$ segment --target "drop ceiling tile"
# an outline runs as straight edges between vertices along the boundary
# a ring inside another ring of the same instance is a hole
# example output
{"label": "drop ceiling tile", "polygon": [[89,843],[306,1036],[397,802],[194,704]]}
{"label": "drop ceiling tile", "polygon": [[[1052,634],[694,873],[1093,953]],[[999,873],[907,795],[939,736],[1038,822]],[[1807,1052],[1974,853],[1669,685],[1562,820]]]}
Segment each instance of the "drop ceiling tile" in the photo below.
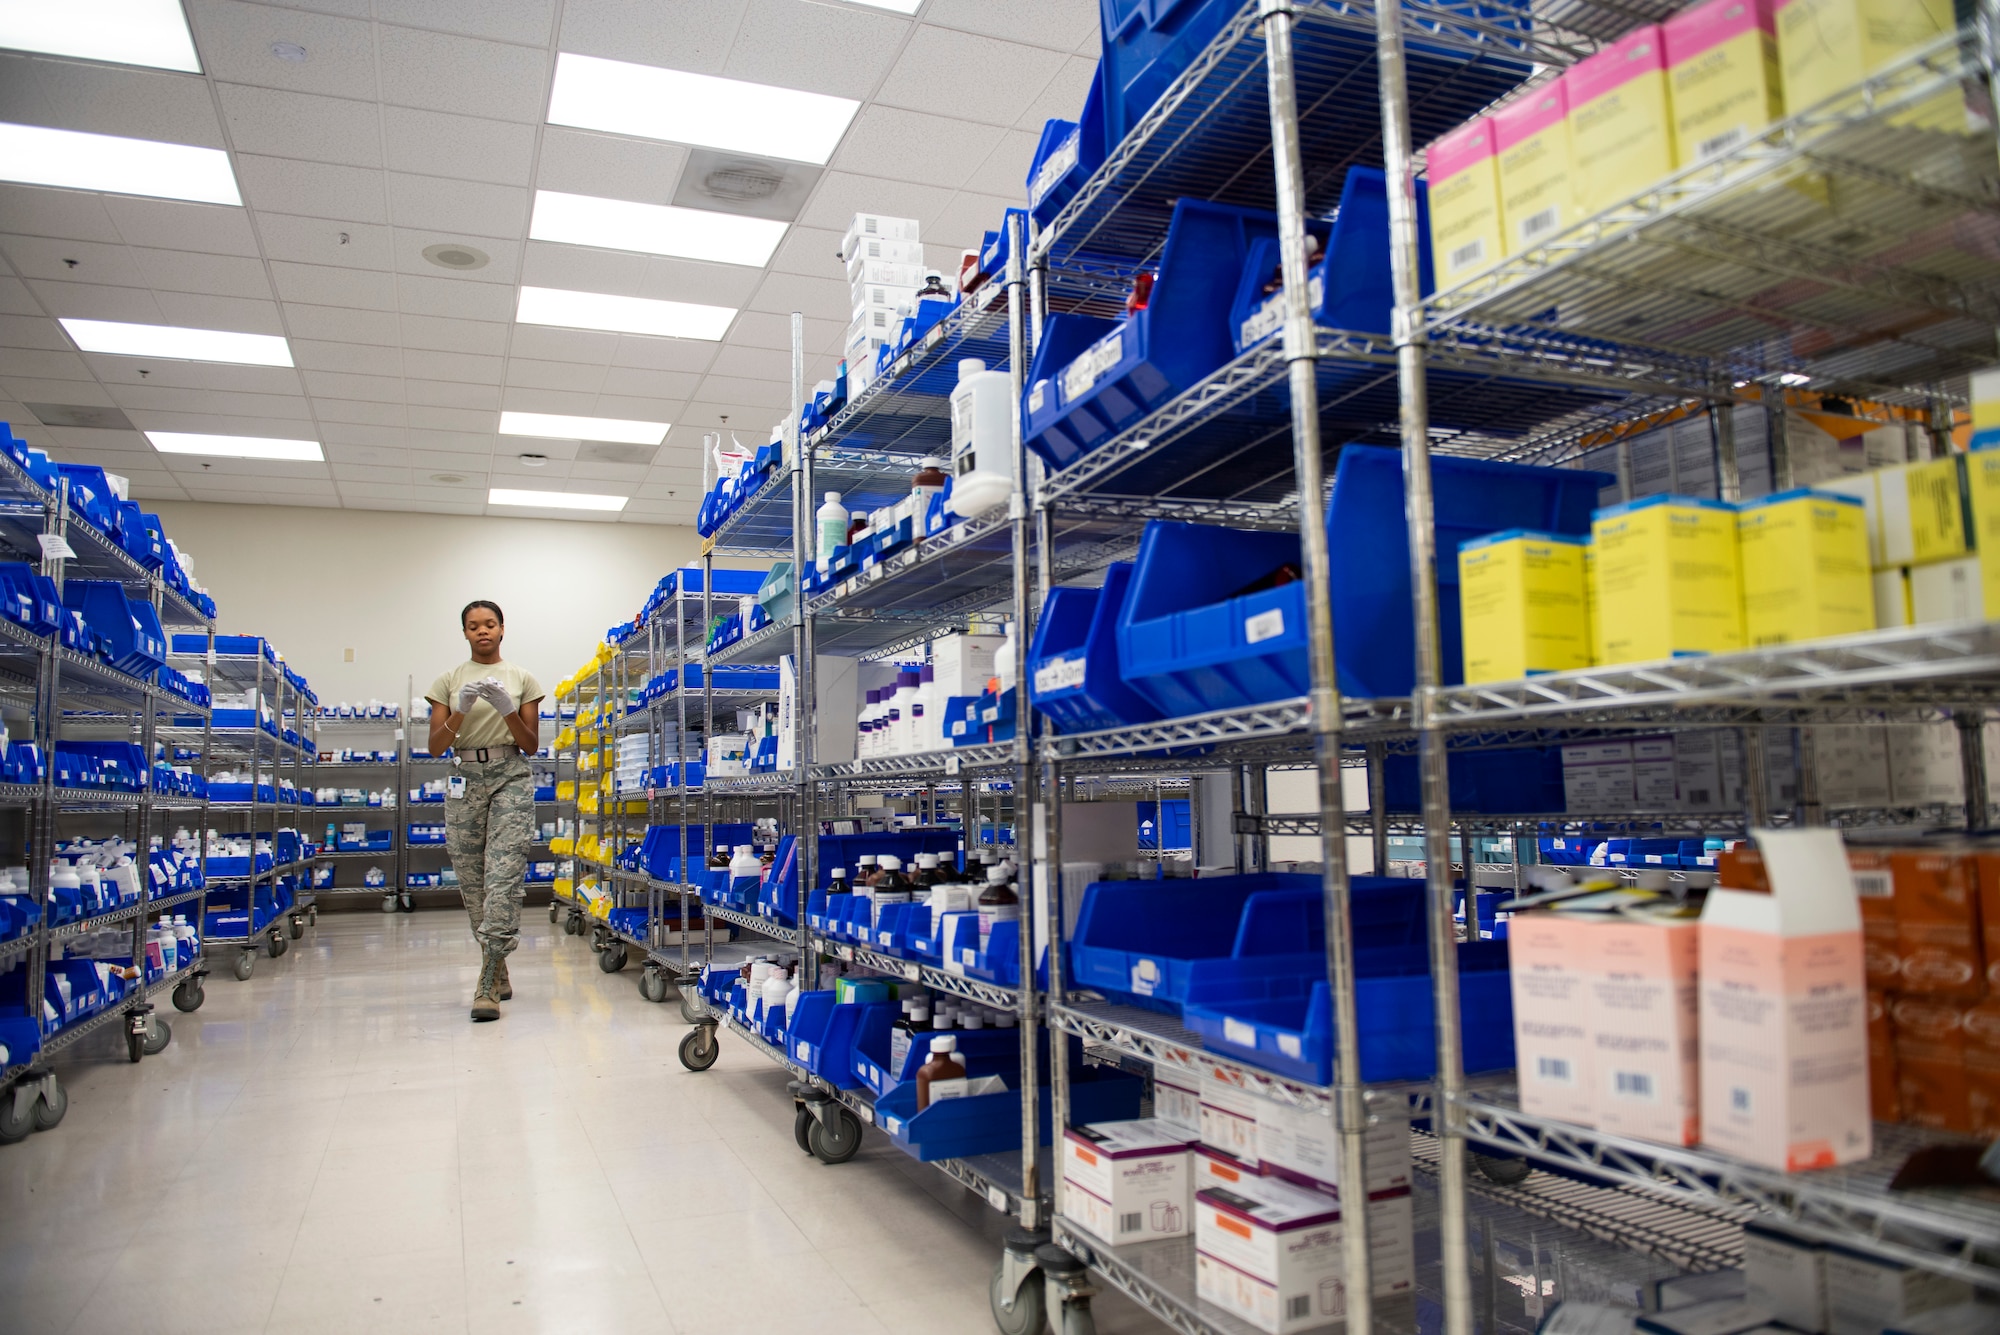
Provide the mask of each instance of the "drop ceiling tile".
{"label": "drop ceiling tile", "polygon": [[239,154],[236,158],[238,179],[247,202],[256,210],[369,223],[388,222],[384,173],[370,169]]}
{"label": "drop ceiling tile", "polygon": [[[393,266],[397,271],[429,278],[448,276],[454,280],[513,286],[518,282],[522,245],[516,237],[500,238],[461,231],[445,232],[413,227],[399,227],[394,231]],[[459,270],[431,262],[423,255],[424,249],[441,244],[474,247],[489,256],[489,263],[477,269]]]}
{"label": "drop ceiling tile", "polygon": [[922,219],[935,213],[948,203],[953,192],[942,187],[890,180],[844,172],[830,171],[823,175],[810,203],[800,216],[801,224],[845,233],[855,213],[864,212]]}
{"label": "drop ceiling tile", "polygon": [[381,115],[375,102],[226,83],[217,86],[232,145],[237,152],[371,168],[383,167]]}
{"label": "drop ceiling tile", "polygon": [[187,327],[224,330],[282,336],[287,332],[282,324],[277,303],[232,297],[162,291],[154,294],[166,323]]}
{"label": "drop ceiling tile", "polygon": [[776,250],[768,267],[772,271],[838,278],[845,282],[845,268],[839,254],[844,232],[794,225],[788,229]]}
{"label": "drop ceiling tile", "polygon": [[627,296],[638,296],[648,270],[647,257],[636,253],[529,240],[525,246],[521,282],[526,285]]}
{"label": "drop ceiling tile", "polygon": [[[205,68],[219,81],[341,96],[376,88],[373,32],[369,23],[232,0],[188,0],[188,15]],[[282,42],[303,46],[308,54],[304,61],[281,60],[272,54],[272,44]]]}
{"label": "drop ceiling tile", "polygon": [[986,230],[1002,227],[1008,207],[1019,207],[1018,199],[961,192],[944,208],[927,220],[923,232],[926,245],[940,244],[957,251],[980,246]]}
{"label": "drop ceiling tile", "polygon": [[[280,438],[306,438],[310,433],[310,424],[298,417],[237,415],[210,410],[198,412],[135,408],[127,410],[129,415],[139,429],[199,433],[253,435]],[[164,461],[184,456],[162,456]]]}
{"label": "drop ceiling tile", "polygon": [[91,372],[83,357],[73,352],[50,350],[9,350],[4,357],[7,375],[48,380],[92,381]]}
{"label": "drop ceiling tile", "polygon": [[754,310],[788,315],[794,311],[801,311],[809,318],[845,321],[851,313],[851,292],[845,281],[792,274],[770,274],[765,276],[749,306]]}
{"label": "drop ceiling tile", "polygon": [[352,268],[386,270],[393,267],[392,251],[395,233],[389,226],[288,215],[258,210],[257,227],[263,241],[265,255],[270,259]]}
{"label": "drop ceiling tile", "polygon": [[413,405],[419,404],[455,408],[481,409],[497,412],[501,393],[498,385],[484,385],[445,380],[413,379],[405,380],[406,402]]}
{"label": "drop ceiling tile", "polygon": [[146,323],[167,323],[153,294],[141,288],[102,286],[88,283],[38,280],[30,280],[28,286],[53,317],[98,319]]}
{"label": "drop ceiling tile", "polygon": [[[74,346],[53,319],[36,316],[0,315],[0,348],[35,348],[74,351]],[[0,360],[0,369],[4,369],[5,362]]]}
{"label": "drop ceiling tile", "polygon": [[18,402],[63,402],[93,406],[116,406],[108,393],[97,385],[68,380],[49,380],[13,375],[0,366],[0,389]]}
{"label": "drop ceiling tile", "polygon": [[321,396],[354,400],[394,403],[404,402],[403,379],[399,377],[368,375],[340,372],[306,371],[302,373],[308,391],[316,400]]}
{"label": "drop ceiling tile", "polygon": [[554,0],[376,0],[375,16],[379,21],[536,46],[547,46],[551,35],[555,6]]}
{"label": "drop ceiling tile", "polygon": [[205,81],[200,76],[117,65],[8,53],[0,57],[0,114],[10,121],[88,132],[216,148],[226,147]]}
{"label": "drop ceiling tile", "polygon": [[490,414],[483,414],[489,423],[486,430],[466,430],[450,427],[412,426],[409,436],[413,467],[441,460],[463,464],[469,455],[492,456],[497,444],[504,445],[490,428]]}
{"label": "drop ceiling tile", "polygon": [[720,350],[708,369],[713,374],[783,382],[788,382],[790,374],[789,350],[783,349],[759,348],[730,345]]}
{"label": "drop ceiling tile", "polygon": [[922,17],[926,24],[959,29],[1009,41],[1069,51],[1084,42],[1096,43],[1101,26],[1097,0],[1011,0],[1005,5],[992,4],[989,0],[929,0]]}
{"label": "drop ceiling tile", "polygon": [[404,374],[409,377],[458,382],[477,385],[497,386],[502,380],[503,358],[427,350],[406,350],[404,354]]}
{"label": "drop ceiling tile", "polygon": [[[666,402],[681,403],[694,393],[701,377],[691,373],[677,373],[614,367],[603,370],[596,390],[602,395],[636,400],[643,399]],[[604,415],[614,415],[605,410]]]}
{"label": "drop ceiling tile", "polygon": [[437,317],[405,313],[400,318],[403,347],[499,356],[506,353],[510,326],[504,322]]}
{"label": "drop ceiling tile", "polygon": [[514,325],[511,331],[511,356],[543,361],[558,361],[600,366],[612,361],[622,342],[651,345],[658,340],[628,338],[604,332],[562,329],[544,326]]}
{"label": "drop ceiling tile", "polygon": [[547,51],[396,27],[379,26],[382,98],[390,104],[529,123],[541,120],[547,104],[547,81],[552,59]]}
{"label": "drop ceiling tile", "polygon": [[628,335],[618,337],[618,343],[609,363],[614,366],[671,371],[700,372],[709,365],[718,347],[716,343],[699,340],[658,339]]}
{"label": "drop ceiling tile", "polygon": [[395,283],[392,275],[371,271],[273,261],[270,267],[280,298],[285,301],[330,306],[342,306],[393,312],[396,307]]}
{"label": "drop ceiling tile", "polygon": [[[92,354],[84,358],[99,380],[105,384],[124,383],[167,386],[193,390],[213,390],[241,393],[299,395],[304,392],[298,371],[291,368],[242,366],[184,361],[149,361]],[[136,375],[140,365],[149,372],[144,378]]]}
{"label": "drop ceiling tile", "polygon": [[545,484],[567,480],[572,465],[568,460],[551,455],[541,463],[533,466],[521,462],[519,455],[522,451],[518,449],[513,452],[494,456],[488,470],[496,486],[503,481],[529,483],[539,482]]}
{"label": "drop ceiling tile", "polygon": [[[607,368],[580,363],[542,361],[516,355],[508,359],[506,366],[506,384],[511,387],[595,394],[602,388],[607,376]],[[658,373],[626,373],[652,375]]]}
{"label": "drop ceiling tile", "polygon": [[1096,57],[1071,56],[1028,104],[1016,122],[1016,128],[1039,134],[1047,119],[1076,120],[1084,104],[1092,79],[1096,77],[1098,67]]}
{"label": "drop ceiling tile", "polygon": [[461,433],[479,433],[485,435],[490,445],[495,428],[493,414],[489,411],[412,404],[408,406],[407,418],[413,430],[418,428]]}
{"label": "drop ceiling tile", "polygon": [[[701,432],[719,430],[733,432],[747,445],[753,448],[767,441],[770,429],[782,414],[782,409],[738,402],[720,401],[707,397],[690,403],[675,426],[676,432],[686,430],[697,443]],[[721,419],[725,416],[729,418],[726,424]]]}
{"label": "drop ceiling tile", "polygon": [[700,391],[705,400],[756,405],[768,411],[782,411],[790,401],[790,385],[778,382],[711,375],[703,378]]}
{"label": "drop ceiling tile", "polygon": [[26,285],[18,279],[0,275],[0,315],[14,315],[31,316],[40,314],[40,309]]}
{"label": "drop ceiling tile", "polygon": [[593,415],[596,396],[568,391],[508,386],[502,390],[502,410],[563,415]]}
{"label": "drop ceiling tile", "polygon": [[401,353],[394,347],[313,340],[294,337],[289,343],[296,366],[304,370],[341,372],[391,376],[402,375]]}
{"label": "drop ceiling tile", "polygon": [[104,206],[126,243],[136,246],[251,257],[261,255],[245,208],[114,195],[104,197]]}
{"label": "drop ceiling tile", "polygon": [[645,276],[637,295],[648,298],[741,308],[757,288],[763,270],[746,266],[657,257],[646,260]]}
{"label": "drop ceiling tile", "polygon": [[[991,124],[1014,125],[1069,58],[1056,52],[925,25],[914,33],[876,95],[881,103],[948,116],[959,116]],[[976,95],[967,95],[967,87],[977,87]]]}
{"label": "drop ceiling tile", "polygon": [[619,484],[609,493],[630,495],[630,488],[638,485],[647,470],[645,465],[633,466],[586,462],[577,462],[571,466],[570,480],[574,482],[602,482]]}
{"label": "drop ceiling tile", "polygon": [[405,274],[398,277],[397,283],[402,310],[411,314],[499,322],[511,321],[518,298],[511,288],[453,278],[432,278]]}
{"label": "drop ceiling tile", "polygon": [[90,430],[70,428],[47,428],[50,438],[63,461],[97,462],[101,460],[111,460],[102,465],[123,476],[129,476],[129,470],[136,468],[157,469],[156,452],[144,436],[135,431]]}
{"label": "drop ceiling tile", "polygon": [[1040,139],[1040,132],[1017,129],[1004,132],[987,158],[970,172],[960,184],[965,190],[1010,198],[1018,208],[1025,202],[1026,183]]}
{"label": "drop ceiling tile", "polygon": [[556,126],[545,126],[535,185],[544,189],[655,204],[669,204],[688,158],[688,149],[680,145]]}
{"label": "drop ceiling tile", "polygon": [[656,475],[664,470],[655,468],[635,494],[635,503],[642,500],[656,503],[670,501],[681,502],[690,495],[689,487],[701,488],[701,474],[695,470],[687,470],[687,479],[669,481],[657,479]]}
{"label": "drop ceiling tile", "polygon": [[147,280],[130,248],[120,245],[29,236],[0,236],[0,252],[22,278],[85,282],[122,287],[149,287]]}
{"label": "drop ceiling tile", "polygon": [[[408,448],[407,430],[398,426],[379,426],[345,422],[324,421],[322,427],[323,447],[329,459],[338,458],[353,462],[395,463],[401,461]],[[317,400],[316,407],[322,408],[328,400]]]}
{"label": "drop ceiling tile", "polygon": [[310,410],[304,396],[231,392],[162,385],[121,383],[106,386],[114,401],[138,425],[140,413],[206,413],[232,417],[291,421],[294,429],[276,434],[300,437],[302,425],[309,434]]}
{"label": "drop ceiling tile", "polygon": [[0,183],[0,232],[117,244],[125,241],[105,207],[106,197],[90,193],[21,185]]}
{"label": "drop ceiling tile", "polygon": [[672,423],[686,406],[687,396],[665,397],[650,395],[623,395],[606,393],[598,396],[594,404],[594,415],[624,419]]}
{"label": "drop ceiling tile", "polygon": [[172,291],[203,293],[268,301],[273,293],[262,261],[249,257],[134,247],[132,252],[152,287]]}
{"label": "drop ceiling tile", "polygon": [[570,0],[563,11],[559,49],[599,57],[706,73],[721,73],[746,8],[746,0]]}
{"label": "drop ceiling tile", "polygon": [[409,487],[413,472],[406,466],[388,466],[341,462],[329,451],[328,467],[344,496],[356,495],[355,484],[374,484],[395,486],[400,490]]}
{"label": "drop ceiling tile", "polygon": [[1002,129],[958,118],[875,104],[862,108],[829,165],[837,170],[875,177],[957,187],[999,145]]}
{"label": "drop ceiling tile", "polygon": [[381,403],[341,399],[315,394],[312,399],[316,416],[323,422],[402,431],[406,418],[405,406],[401,403]]}
{"label": "drop ceiling tile", "polygon": [[[789,315],[745,310],[733,323],[726,346],[780,350],[788,356],[791,345]],[[848,312],[844,311],[838,319],[817,319],[810,315],[806,317],[804,334],[807,348],[841,346],[849,323]]]}
{"label": "drop ceiling tile", "polygon": [[397,317],[390,313],[287,302],[283,308],[290,334],[294,337],[395,347],[399,343]]}
{"label": "drop ceiling tile", "polygon": [[393,106],[382,109],[382,130],[389,166],[393,171],[522,186],[529,184],[535,135],[533,125]]}
{"label": "drop ceiling tile", "polygon": [[808,3],[797,0],[750,0],[722,73],[737,79],[856,99],[867,97],[895,56],[898,47],[913,25],[909,19],[883,12]]}
{"label": "drop ceiling tile", "polygon": [[518,234],[527,227],[528,192],[521,188],[393,172],[388,175],[391,216],[397,227],[468,233],[502,232]]}

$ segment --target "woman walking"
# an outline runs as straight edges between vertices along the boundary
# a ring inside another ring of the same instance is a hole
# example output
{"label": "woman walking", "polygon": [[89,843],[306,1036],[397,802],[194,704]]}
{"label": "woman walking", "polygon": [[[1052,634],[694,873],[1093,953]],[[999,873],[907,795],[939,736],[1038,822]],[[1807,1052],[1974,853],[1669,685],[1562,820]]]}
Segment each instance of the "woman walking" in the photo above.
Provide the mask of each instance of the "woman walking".
{"label": "woman walking", "polygon": [[470,603],[461,612],[461,630],[470,648],[470,659],[439,675],[425,695],[431,706],[428,749],[434,757],[452,749],[454,772],[447,780],[446,820],[447,848],[483,959],[470,1014],[473,1021],[498,1020],[500,1002],[512,998],[505,957],[516,948],[528,848],[534,838],[534,781],[527,758],[539,750],[539,705],[544,690],[531,673],[500,658],[505,618],[496,602],[481,600]]}

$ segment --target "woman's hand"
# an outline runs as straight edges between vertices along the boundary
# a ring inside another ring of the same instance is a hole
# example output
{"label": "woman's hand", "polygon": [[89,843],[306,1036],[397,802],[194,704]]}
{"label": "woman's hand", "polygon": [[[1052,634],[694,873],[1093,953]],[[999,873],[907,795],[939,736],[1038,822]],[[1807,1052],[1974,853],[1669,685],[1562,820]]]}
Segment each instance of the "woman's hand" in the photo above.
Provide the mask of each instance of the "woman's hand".
{"label": "woman's hand", "polygon": [[468,682],[458,691],[456,712],[461,716],[467,713],[484,695],[481,683],[475,682]]}

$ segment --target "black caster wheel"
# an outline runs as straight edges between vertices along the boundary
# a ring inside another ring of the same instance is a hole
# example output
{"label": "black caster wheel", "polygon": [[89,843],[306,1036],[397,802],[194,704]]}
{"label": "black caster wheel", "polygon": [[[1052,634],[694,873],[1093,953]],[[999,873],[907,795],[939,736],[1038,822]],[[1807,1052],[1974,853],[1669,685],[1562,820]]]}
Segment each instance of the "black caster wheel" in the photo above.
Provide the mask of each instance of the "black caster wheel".
{"label": "black caster wheel", "polygon": [[1532,1171],[1532,1164],[1526,1159],[1483,1154],[1477,1151],[1469,1151],[1469,1157],[1473,1166],[1480,1174],[1496,1184],[1505,1185],[1515,1185],[1525,1180]]}
{"label": "black caster wheel", "polygon": [[801,1151],[807,1154],[813,1153],[810,1136],[811,1127],[815,1120],[809,1106],[802,1101],[795,1103],[795,1122],[794,1127],[795,1139]]}
{"label": "black caster wheel", "polygon": [[715,1029],[708,1025],[696,1025],[684,1038],[678,1048],[679,1059],[685,1068],[697,1072],[705,1071],[713,1066],[719,1055],[719,1045]]}
{"label": "black caster wheel", "polygon": [[405,892],[398,897],[398,910],[403,913],[415,913],[416,907],[413,894]]}
{"label": "black caster wheel", "polygon": [[246,950],[238,956],[234,966],[234,974],[241,981],[247,981],[253,976],[255,956],[253,952]]}
{"label": "black caster wheel", "polygon": [[140,1062],[145,1052],[147,1041],[146,1031],[142,1024],[136,1027],[128,1026],[126,1034],[129,1060],[132,1064]]}
{"label": "black caster wheel", "polygon": [[557,923],[559,915],[558,910],[558,906],[552,901],[549,907],[549,920],[552,925]]}
{"label": "black caster wheel", "polygon": [[683,991],[679,1000],[679,1010],[684,1021],[689,1024],[699,1024],[703,1016],[704,1012],[700,1002]]}
{"label": "black caster wheel", "polygon": [[171,995],[173,1004],[177,1010],[189,1014],[199,1009],[205,1000],[204,991],[198,978],[191,978],[176,986]]}
{"label": "black caster wheel", "polygon": [[308,908],[306,920],[308,926],[316,926],[317,920],[317,911],[316,906]]}
{"label": "black caster wheel", "polygon": [[305,922],[303,918],[295,915],[289,921],[289,935],[291,940],[298,940],[302,938],[305,930]]}
{"label": "black caster wheel", "polygon": [[989,1287],[989,1302],[993,1318],[1001,1335],[1041,1335],[1046,1326],[1046,1297],[1044,1284],[1039,1271],[1030,1272],[1014,1296],[1011,1310],[1003,1306],[1005,1271],[1004,1264],[995,1268]]}
{"label": "black caster wheel", "polygon": [[394,913],[397,909],[397,900],[395,895],[392,893],[384,896],[381,906],[381,911],[385,913]]}
{"label": "black caster wheel", "polygon": [[149,1015],[144,1039],[144,1054],[148,1056],[158,1055],[168,1047],[172,1039],[172,1033],[169,1023],[156,1012]]}
{"label": "black caster wheel", "polygon": [[639,975],[637,985],[641,996],[650,1002],[661,1003],[665,1001],[669,990],[669,984],[665,972],[655,967],[648,967]]}
{"label": "black caster wheel", "polygon": [[69,1102],[66,1088],[51,1078],[33,1105],[32,1120],[35,1131],[48,1131],[56,1127],[64,1118]]}
{"label": "black caster wheel", "polygon": [[847,1162],[858,1152],[862,1142],[862,1126],[858,1118],[843,1105],[834,1105],[825,1121],[814,1118],[808,1133],[811,1152],[823,1162],[832,1165]]}
{"label": "black caster wheel", "polygon": [[0,1091],[0,1144],[13,1144],[25,1139],[34,1129],[34,1111],[39,1105],[39,1099],[27,1090],[11,1087]]}
{"label": "black caster wheel", "polygon": [[597,958],[600,970],[608,974],[620,971],[628,961],[628,951],[626,945],[622,942],[613,941],[604,947]]}
{"label": "black caster wheel", "polygon": [[582,916],[572,913],[563,920],[563,929],[565,933],[572,936],[581,934],[583,927]]}
{"label": "black caster wheel", "polygon": [[282,931],[274,929],[269,935],[269,954],[274,959],[282,956],[289,948],[289,943]]}

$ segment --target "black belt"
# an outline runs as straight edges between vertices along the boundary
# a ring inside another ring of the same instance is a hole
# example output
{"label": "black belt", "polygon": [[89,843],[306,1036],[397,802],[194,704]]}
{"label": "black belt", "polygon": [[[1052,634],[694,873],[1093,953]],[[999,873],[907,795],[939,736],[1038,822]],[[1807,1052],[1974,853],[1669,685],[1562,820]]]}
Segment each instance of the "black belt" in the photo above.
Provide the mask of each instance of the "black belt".
{"label": "black belt", "polygon": [[518,746],[508,745],[503,747],[481,748],[470,749],[459,754],[482,763],[487,763],[493,760],[503,760],[512,755],[521,755],[521,750]]}

